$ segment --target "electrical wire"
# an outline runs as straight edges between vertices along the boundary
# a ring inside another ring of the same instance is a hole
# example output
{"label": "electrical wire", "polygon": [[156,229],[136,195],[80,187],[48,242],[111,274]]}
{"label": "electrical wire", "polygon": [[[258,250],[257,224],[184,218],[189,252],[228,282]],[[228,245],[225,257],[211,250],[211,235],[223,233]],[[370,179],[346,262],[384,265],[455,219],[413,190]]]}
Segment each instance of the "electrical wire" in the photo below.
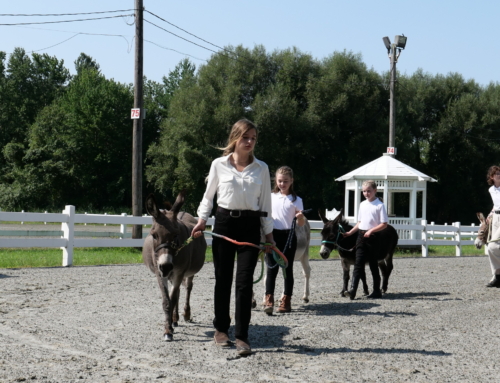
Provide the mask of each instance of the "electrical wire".
{"label": "electrical wire", "polygon": [[56,46],[63,44],[65,42],[70,40],[79,35],[79,33],[76,34],[58,43],[48,47],[39,49],[38,50],[34,50],[27,53],[31,53],[38,52],[44,50],[49,49]]}
{"label": "electrical wire", "polygon": [[144,39],[144,41],[152,44],[155,45],[160,48],[167,50],[173,51],[180,54],[202,61],[208,62],[208,60],[199,58],[186,53],[181,52],[174,49],[165,47],[158,44],[152,41]]}
{"label": "electrical wire", "polygon": [[187,39],[176,34],[161,27],[151,22],[146,19],[142,19],[146,22],[166,32],[171,34],[188,42],[202,48],[212,52],[215,53],[220,53],[218,52],[213,50],[209,48],[203,46]]}
{"label": "electrical wire", "polygon": [[134,15],[127,14],[125,15],[110,16],[95,18],[82,19],[66,20],[56,21],[38,22],[16,23],[0,23],[0,26],[15,26],[25,25],[46,24],[67,23],[71,22],[88,21],[107,19],[116,18],[127,16],[132,16]]}
{"label": "electrical wire", "polygon": [[198,39],[215,47],[230,53],[235,55],[235,53],[231,51],[210,42],[200,37],[195,35],[184,29],[174,24],[155,14],[147,10],[144,11],[167,23],[184,32]]}
{"label": "electrical wire", "polygon": [[10,17],[8,16],[19,17],[31,17],[36,16],[34,17],[55,16],[66,16],[96,14],[113,13],[120,12],[124,12],[135,11],[135,9],[127,9],[125,10],[104,11],[96,12],[76,13],[72,13],[50,14],[0,14],[0,16],[5,16]]}

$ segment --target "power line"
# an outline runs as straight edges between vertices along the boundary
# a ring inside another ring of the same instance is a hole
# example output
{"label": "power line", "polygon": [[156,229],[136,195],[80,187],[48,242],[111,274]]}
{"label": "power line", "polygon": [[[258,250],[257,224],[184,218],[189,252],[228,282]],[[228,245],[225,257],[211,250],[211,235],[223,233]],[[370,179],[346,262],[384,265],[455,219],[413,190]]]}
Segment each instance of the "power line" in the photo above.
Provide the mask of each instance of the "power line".
{"label": "power line", "polygon": [[125,10],[104,11],[98,12],[76,13],[72,13],[50,14],[0,14],[0,16],[4,16],[25,17],[29,17],[38,16],[42,17],[47,16],[67,16],[72,15],[70,16],[77,15],[99,14],[112,13],[121,12],[136,11],[133,9],[127,9]]}
{"label": "power line", "polygon": [[218,53],[218,52],[211,49],[203,46],[187,39],[178,35],[163,28],[145,19],[144,20],[144,21],[166,32],[171,34],[188,42],[202,48],[212,52],[214,53]]}
{"label": "power line", "polygon": [[147,10],[144,11],[169,24],[190,35],[202,41],[220,49],[228,52],[233,54],[235,53],[224,48],[210,42],[189,32],[186,30],[172,23],[153,13]]}
{"label": "power line", "polygon": [[132,16],[134,15],[126,14],[122,14],[122,15],[93,18],[84,19],[64,20],[58,21],[38,22],[16,23],[0,23],[0,26],[14,26],[25,25],[46,24],[65,23],[72,22],[87,21],[98,20],[116,18],[127,16]]}
{"label": "power line", "polygon": [[160,48],[167,50],[173,51],[180,54],[202,61],[208,62],[208,60],[199,58],[186,53],[181,52],[174,49],[165,47],[158,44],[152,41],[144,39],[144,41],[145,41],[152,44],[157,46]]}
{"label": "power line", "polygon": [[63,44],[65,42],[70,40],[79,35],[79,33],[76,34],[63,41],[48,47],[39,49],[38,50],[34,50],[27,53],[31,53],[38,52],[44,50],[49,49],[56,46]]}

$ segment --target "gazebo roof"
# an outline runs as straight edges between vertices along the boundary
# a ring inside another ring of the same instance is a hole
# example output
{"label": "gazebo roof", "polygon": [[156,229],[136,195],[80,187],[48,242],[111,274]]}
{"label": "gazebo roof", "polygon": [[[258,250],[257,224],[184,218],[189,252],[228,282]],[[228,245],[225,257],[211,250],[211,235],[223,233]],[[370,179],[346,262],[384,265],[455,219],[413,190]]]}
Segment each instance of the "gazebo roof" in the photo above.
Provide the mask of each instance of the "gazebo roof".
{"label": "gazebo roof", "polygon": [[436,182],[438,181],[409,166],[397,160],[391,156],[384,154],[383,156],[348,173],[339,178],[335,181],[344,181],[352,179],[367,179],[371,178],[380,179],[416,179],[420,181],[425,181]]}

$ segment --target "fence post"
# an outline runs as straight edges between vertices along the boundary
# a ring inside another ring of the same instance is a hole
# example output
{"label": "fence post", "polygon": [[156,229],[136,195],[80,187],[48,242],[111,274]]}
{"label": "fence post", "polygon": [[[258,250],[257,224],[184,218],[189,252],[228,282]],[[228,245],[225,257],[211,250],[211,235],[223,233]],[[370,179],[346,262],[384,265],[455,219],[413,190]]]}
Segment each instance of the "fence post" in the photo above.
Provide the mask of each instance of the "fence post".
{"label": "fence post", "polygon": [[75,206],[70,205],[66,205],[63,214],[68,215],[68,221],[61,224],[61,229],[63,232],[63,236],[67,241],[66,247],[62,247],[63,253],[63,266],[71,266],[73,263],[73,256],[74,234],[75,208]]}
{"label": "fence post", "polygon": [[[21,221],[21,225],[24,224],[24,221]],[[21,213],[24,213],[24,210],[22,210]]]}
{"label": "fence post", "polygon": [[[121,239],[124,239],[126,235],[127,229],[127,225],[125,224],[121,224],[120,227]],[[121,216],[126,217],[127,215],[127,213],[122,213]]]}
{"label": "fence post", "polygon": [[427,220],[421,220],[422,230],[421,234],[422,244],[422,257],[426,257],[428,256],[428,252],[427,233]]}
{"label": "fence post", "polygon": [[461,236],[460,222],[456,222],[452,225],[458,228],[457,232],[455,234],[455,240],[459,242],[457,244],[456,247],[456,256],[458,257],[462,255],[462,251]]}

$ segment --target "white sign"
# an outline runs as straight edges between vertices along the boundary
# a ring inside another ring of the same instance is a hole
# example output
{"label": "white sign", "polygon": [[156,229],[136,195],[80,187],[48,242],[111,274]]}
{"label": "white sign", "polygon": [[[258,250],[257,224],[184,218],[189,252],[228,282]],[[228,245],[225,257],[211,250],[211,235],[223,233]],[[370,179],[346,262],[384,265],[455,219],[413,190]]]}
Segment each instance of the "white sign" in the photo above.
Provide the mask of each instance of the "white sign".
{"label": "white sign", "polygon": [[131,119],[139,119],[140,117],[140,109],[138,108],[134,108],[132,109],[131,110]]}
{"label": "white sign", "polygon": [[390,154],[396,155],[397,151],[398,150],[394,147],[387,147],[387,153]]}

